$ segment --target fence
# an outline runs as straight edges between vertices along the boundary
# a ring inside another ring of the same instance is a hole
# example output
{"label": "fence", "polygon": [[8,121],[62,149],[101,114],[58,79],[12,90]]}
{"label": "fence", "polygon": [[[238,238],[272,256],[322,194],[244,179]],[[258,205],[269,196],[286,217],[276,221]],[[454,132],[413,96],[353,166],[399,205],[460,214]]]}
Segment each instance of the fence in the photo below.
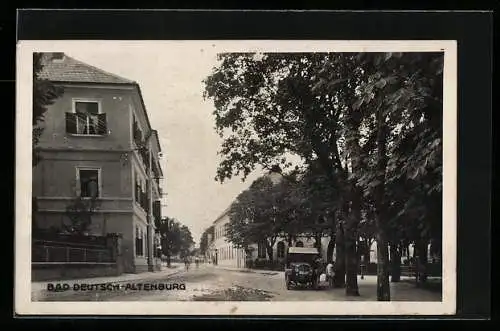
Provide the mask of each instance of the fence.
{"label": "fence", "polygon": [[116,258],[111,247],[92,245],[84,246],[66,242],[56,242],[41,240],[34,240],[32,247],[32,262],[36,264],[70,264],[74,263],[81,264],[90,263],[94,264],[99,263],[116,263]]}

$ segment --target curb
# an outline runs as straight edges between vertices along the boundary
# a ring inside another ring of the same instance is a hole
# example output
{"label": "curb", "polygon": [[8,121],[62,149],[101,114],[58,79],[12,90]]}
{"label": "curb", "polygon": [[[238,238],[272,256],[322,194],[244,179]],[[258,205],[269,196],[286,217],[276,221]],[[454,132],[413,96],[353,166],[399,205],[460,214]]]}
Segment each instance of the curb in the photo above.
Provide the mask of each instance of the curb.
{"label": "curb", "polygon": [[270,275],[276,275],[283,272],[285,271],[262,270],[258,269],[251,269],[245,268],[237,269],[221,267],[216,267],[216,268],[229,271],[245,273],[252,273]]}

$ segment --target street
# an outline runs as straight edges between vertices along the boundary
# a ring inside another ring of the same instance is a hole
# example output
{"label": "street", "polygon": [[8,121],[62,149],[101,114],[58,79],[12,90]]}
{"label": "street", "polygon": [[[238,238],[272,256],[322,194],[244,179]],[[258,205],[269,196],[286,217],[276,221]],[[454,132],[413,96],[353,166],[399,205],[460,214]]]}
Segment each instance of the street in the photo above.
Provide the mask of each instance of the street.
{"label": "street", "polygon": [[[66,281],[70,289],[61,292],[43,290],[42,294],[34,301],[376,301],[376,276],[365,276],[363,280],[358,278],[360,297],[346,297],[343,289],[328,289],[324,283],[319,290],[301,289],[286,290],[283,272],[269,271],[230,270],[203,264],[197,269],[194,265],[187,271],[180,269],[178,273],[162,276],[160,271],[155,278],[146,277],[125,281],[115,281],[105,288],[92,288],[88,285],[86,290],[82,290],[83,284],[73,281]],[[441,293],[416,288],[414,284],[406,280],[399,283],[391,283],[391,293],[392,301],[441,301]],[[74,284],[79,284],[79,290],[74,290]]]}

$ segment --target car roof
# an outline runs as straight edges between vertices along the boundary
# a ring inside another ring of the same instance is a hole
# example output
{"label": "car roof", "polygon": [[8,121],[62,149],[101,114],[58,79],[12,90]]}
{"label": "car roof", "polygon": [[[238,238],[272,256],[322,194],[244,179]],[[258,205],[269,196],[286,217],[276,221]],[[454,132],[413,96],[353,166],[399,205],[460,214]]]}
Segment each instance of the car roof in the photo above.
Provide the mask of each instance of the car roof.
{"label": "car roof", "polygon": [[289,247],[288,249],[288,253],[297,254],[319,254],[319,252],[317,248],[299,247]]}

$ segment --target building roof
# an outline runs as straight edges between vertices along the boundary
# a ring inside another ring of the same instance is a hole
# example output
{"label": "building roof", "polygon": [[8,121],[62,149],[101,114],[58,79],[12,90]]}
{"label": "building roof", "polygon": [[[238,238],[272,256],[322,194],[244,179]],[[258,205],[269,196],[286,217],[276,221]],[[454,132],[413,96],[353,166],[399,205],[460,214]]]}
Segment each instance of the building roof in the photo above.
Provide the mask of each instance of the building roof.
{"label": "building roof", "polygon": [[70,57],[63,53],[44,53],[42,60],[43,67],[39,75],[40,79],[46,79],[55,82],[93,83],[110,84],[136,84],[136,82],[108,72]]}
{"label": "building roof", "polygon": [[229,212],[231,208],[231,205],[229,205],[215,220],[212,224],[214,225],[215,224],[219,222],[224,216],[228,215]]}

